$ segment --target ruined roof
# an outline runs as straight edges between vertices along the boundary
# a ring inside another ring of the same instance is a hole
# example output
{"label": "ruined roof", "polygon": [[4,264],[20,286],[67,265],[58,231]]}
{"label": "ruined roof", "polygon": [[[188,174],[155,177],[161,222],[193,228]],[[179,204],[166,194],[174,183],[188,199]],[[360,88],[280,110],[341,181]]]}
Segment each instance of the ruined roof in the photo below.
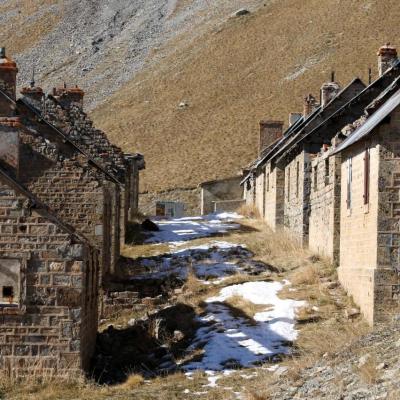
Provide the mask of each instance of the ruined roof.
{"label": "ruined roof", "polygon": [[[55,126],[50,122],[43,118],[41,112],[34,107],[28,102],[23,98],[17,99],[17,103],[22,104],[26,107],[37,116],[40,118],[40,122],[44,123],[49,127],[56,133],[62,137],[65,141],[69,143],[77,150],[87,158],[91,164],[102,172],[110,179],[114,182],[121,185],[122,183],[114,175],[109,173],[105,168],[98,163],[86,152],[63,132]],[[8,97],[7,95],[0,90],[0,93]]]}
{"label": "ruined roof", "polygon": [[395,94],[391,97],[371,116],[367,119],[365,123],[358,128],[331,153],[331,155],[337,154],[347,148],[361,140],[365,137],[370,134],[372,130],[380,124],[394,109],[400,105],[400,90],[397,90]]}

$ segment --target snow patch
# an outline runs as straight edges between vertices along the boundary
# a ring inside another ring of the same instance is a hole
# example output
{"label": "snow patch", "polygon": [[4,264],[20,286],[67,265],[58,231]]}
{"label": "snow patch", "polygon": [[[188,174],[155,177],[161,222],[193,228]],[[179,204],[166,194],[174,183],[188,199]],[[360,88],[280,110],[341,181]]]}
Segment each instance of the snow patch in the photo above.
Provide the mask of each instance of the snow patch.
{"label": "snow patch", "polygon": [[[305,302],[288,299],[280,299],[277,294],[285,286],[279,282],[249,282],[242,284],[229,286],[222,289],[219,295],[206,300],[207,306],[205,315],[199,318],[204,325],[198,330],[191,349],[204,348],[203,360],[190,363],[184,367],[188,370],[200,369],[218,371],[234,366],[251,367],[257,362],[261,362],[267,358],[276,354],[288,353],[289,349],[286,342],[296,340],[297,334],[295,327],[295,313],[297,308],[304,306]],[[256,313],[253,318],[256,323],[249,324],[249,319],[236,311],[234,316],[229,306],[223,302],[229,298],[238,295],[255,304],[268,306],[265,311]]]}
{"label": "snow patch", "polygon": [[160,231],[154,232],[150,238],[146,239],[145,243],[168,243],[170,246],[175,247],[181,243],[190,240],[198,238],[206,237],[221,233],[226,233],[230,230],[238,229],[241,226],[234,222],[234,221],[243,217],[235,213],[222,213],[218,214],[212,214],[201,217],[189,217],[165,220],[154,221],[159,225]]}

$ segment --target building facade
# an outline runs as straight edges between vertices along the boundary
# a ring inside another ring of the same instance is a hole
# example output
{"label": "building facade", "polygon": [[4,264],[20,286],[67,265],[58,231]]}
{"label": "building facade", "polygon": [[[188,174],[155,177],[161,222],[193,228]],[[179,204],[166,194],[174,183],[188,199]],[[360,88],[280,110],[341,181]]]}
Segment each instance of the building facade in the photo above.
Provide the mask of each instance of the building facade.
{"label": "building facade", "polygon": [[310,95],[305,98],[303,115],[290,121],[289,127],[274,144],[259,154],[258,158],[248,167],[242,181],[246,201],[254,205],[272,229],[285,229],[301,244],[308,247],[314,252],[328,258],[337,266],[340,281],[359,306],[368,321],[372,324],[392,316],[398,307],[399,286],[398,209],[399,194],[397,173],[400,166],[398,151],[399,144],[400,64],[395,47],[385,44],[378,52],[378,78],[366,86],[357,78],[343,89],[334,81],[322,84],[320,102]]}
{"label": "building facade", "polygon": [[126,225],[138,213],[139,171],[144,168],[144,157],[139,154],[125,154],[109,141],[105,133],[95,128],[83,110],[83,92],[79,87],[54,89],[47,97],[34,82],[21,90],[22,97],[17,99],[16,78],[18,69],[14,61],[7,57],[4,49],[0,49],[0,233],[2,237],[0,248],[0,286],[2,298],[0,305],[0,368],[16,374],[23,374],[34,367],[36,371],[50,371],[63,374],[65,370],[80,372],[88,369],[96,342],[99,299],[103,300],[102,291],[107,289],[119,275],[120,246],[124,242]]}

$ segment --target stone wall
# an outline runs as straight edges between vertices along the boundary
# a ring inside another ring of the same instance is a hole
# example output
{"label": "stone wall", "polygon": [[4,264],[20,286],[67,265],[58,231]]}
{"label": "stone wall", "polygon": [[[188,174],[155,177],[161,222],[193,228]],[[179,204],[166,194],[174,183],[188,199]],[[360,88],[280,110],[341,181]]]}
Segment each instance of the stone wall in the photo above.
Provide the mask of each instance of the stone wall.
{"label": "stone wall", "polygon": [[265,212],[265,181],[266,177],[265,170],[265,166],[257,170],[257,174],[255,180],[255,206],[261,218],[264,218]]}
{"label": "stone wall", "polygon": [[255,179],[249,178],[244,182],[243,187],[243,197],[245,201],[246,206],[249,207],[253,207],[255,203]]}
{"label": "stone wall", "polygon": [[327,257],[338,266],[339,260],[340,232],[340,216],[341,164],[340,155],[329,157],[330,151],[320,153],[311,163],[311,182],[310,205],[309,228],[309,248],[314,252]]}
{"label": "stone wall", "polygon": [[201,215],[213,213],[215,210],[215,202],[220,202],[226,200],[235,201],[243,199],[243,189],[240,185],[240,181],[242,180],[242,176],[238,176],[214,181],[206,182],[200,185],[201,189]]}
{"label": "stone wall", "polygon": [[311,185],[311,163],[309,154],[304,151],[302,151],[287,164],[284,171],[285,177],[284,215],[284,228],[291,233],[296,240],[304,246],[308,245],[309,223],[309,201]]}
{"label": "stone wall", "polygon": [[268,225],[274,230],[283,225],[284,207],[284,192],[285,176],[283,170],[276,166],[274,168],[269,161],[266,165],[266,174],[265,197],[265,209],[264,218]]}
{"label": "stone wall", "polygon": [[155,215],[155,207],[156,201],[175,201],[184,203],[185,207],[185,216],[200,215],[200,197],[201,195],[199,186],[195,188],[180,189],[180,188],[159,192],[152,192],[144,193],[140,194],[139,199],[139,211],[146,215],[153,216]]}
{"label": "stone wall", "polygon": [[14,264],[15,280],[14,293],[19,293],[15,298],[4,298],[4,294],[10,294],[10,282],[0,281],[1,290],[0,315],[0,367],[15,375],[24,374],[28,368],[35,368],[36,373],[47,372],[65,374],[77,373],[80,368],[87,369],[94,350],[97,327],[97,291],[98,261],[96,251],[62,226],[50,215],[31,199],[12,187],[4,175],[0,173],[0,273],[9,271],[10,262]]}
{"label": "stone wall", "polygon": [[21,146],[20,155],[20,164],[24,166],[21,170],[18,177],[23,184],[65,222],[87,237],[101,252],[101,264],[102,278],[115,269],[115,265],[119,256],[120,236],[120,207],[119,202],[120,198],[118,185],[112,183],[105,180],[105,175],[89,164],[88,159],[70,146],[62,143],[57,136],[50,134],[40,127],[34,126],[37,130],[33,132],[31,124],[30,130],[22,129],[20,133]]}

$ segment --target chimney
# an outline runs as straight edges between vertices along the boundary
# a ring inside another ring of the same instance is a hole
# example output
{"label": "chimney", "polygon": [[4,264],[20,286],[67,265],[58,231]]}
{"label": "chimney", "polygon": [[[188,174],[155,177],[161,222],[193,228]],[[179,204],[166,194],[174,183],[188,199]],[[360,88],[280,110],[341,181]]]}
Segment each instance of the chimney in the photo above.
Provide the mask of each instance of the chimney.
{"label": "chimney", "polygon": [[283,130],[283,122],[274,120],[261,120],[260,123],[259,151],[259,155],[269,146],[279,138],[282,136]]}
{"label": "chimney", "polygon": [[397,51],[395,47],[390,45],[390,42],[379,48],[378,54],[377,52],[378,58],[378,66],[379,76],[381,76],[390,68],[391,68],[394,61],[397,60]]}
{"label": "chimney", "polygon": [[15,115],[15,106],[9,99],[15,102],[16,98],[16,78],[18,70],[15,62],[6,56],[6,52],[4,47],[0,47],[0,89],[4,92],[7,97],[1,95],[0,104],[0,117],[6,117]]}
{"label": "chimney", "polygon": [[305,118],[313,112],[318,105],[316,100],[315,97],[310,94],[304,98],[304,109],[303,114]]}
{"label": "chimney", "polygon": [[340,92],[340,88],[339,84],[333,81],[331,82],[327,82],[322,85],[321,90],[321,106],[324,107]]}
{"label": "chimney", "polygon": [[83,107],[83,103],[84,91],[77,86],[77,85],[73,88],[68,88],[66,84],[61,88],[53,88],[53,95],[60,103],[64,107],[68,109],[73,105],[77,105],[82,108]]}
{"label": "chimney", "polygon": [[289,113],[289,126],[291,126],[297,122],[302,116],[302,114],[300,113],[291,112],[293,113]]}
{"label": "chimney", "polygon": [[25,100],[39,111],[42,110],[42,103],[44,95],[42,88],[33,86],[29,86],[31,87],[23,87],[20,93],[22,94]]}
{"label": "chimney", "polygon": [[18,178],[19,171],[20,151],[20,139],[19,134],[22,127],[19,117],[0,117],[0,164],[12,177]]}

